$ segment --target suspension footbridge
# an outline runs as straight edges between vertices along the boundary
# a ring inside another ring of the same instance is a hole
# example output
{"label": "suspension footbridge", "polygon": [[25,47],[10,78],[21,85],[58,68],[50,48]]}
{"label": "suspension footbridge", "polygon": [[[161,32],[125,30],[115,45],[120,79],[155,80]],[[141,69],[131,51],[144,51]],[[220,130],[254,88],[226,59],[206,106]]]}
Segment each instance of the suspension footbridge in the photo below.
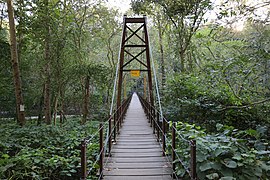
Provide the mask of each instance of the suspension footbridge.
{"label": "suspension footbridge", "polygon": [[[93,178],[93,170],[98,166],[99,172],[95,175],[97,179],[114,180],[160,180],[179,179],[178,173],[179,169],[183,169],[184,174],[188,177],[193,180],[197,179],[196,172],[196,140],[185,140],[177,131],[176,126],[176,122],[169,121],[163,116],[161,107],[156,74],[153,61],[151,58],[151,52],[147,27],[146,17],[138,18],[129,18],[124,15],[123,24],[122,39],[120,44],[119,59],[117,66],[112,99],[112,105],[110,111],[110,117],[105,121],[100,123],[99,129],[90,138],[86,138],[81,141],[81,180],[89,179],[91,174]],[[132,93],[134,94],[127,98],[123,94],[123,81],[125,72],[130,72],[138,75],[141,71],[146,73],[144,87],[144,92]],[[94,162],[90,166],[88,160],[87,151],[93,139],[99,135],[99,152]],[[189,165],[185,164],[182,160],[181,154],[177,153],[177,143],[186,144],[190,149],[189,153],[184,155],[189,157]],[[155,93],[153,87],[152,76],[154,76],[155,88]]]}

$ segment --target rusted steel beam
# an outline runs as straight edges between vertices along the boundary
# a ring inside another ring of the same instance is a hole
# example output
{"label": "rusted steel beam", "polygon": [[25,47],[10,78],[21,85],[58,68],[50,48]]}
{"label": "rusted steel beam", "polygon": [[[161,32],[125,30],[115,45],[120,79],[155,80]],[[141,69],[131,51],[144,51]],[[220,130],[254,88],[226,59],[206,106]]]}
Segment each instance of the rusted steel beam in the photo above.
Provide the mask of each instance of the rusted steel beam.
{"label": "rusted steel beam", "polygon": [[141,38],[137,33],[139,30],[143,28],[143,25],[142,25],[135,31],[133,31],[130,27],[126,26],[132,33],[129,37],[126,38],[125,42],[126,42],[135,35],[136,36],[143,42],[145,43],[144,39]]}
{"label": "rusted steel beam", "polygon": [[132,45],[128,44],[130,45],[124,45],[124,47],[138,48],[144,48],[148,46],[144,44],[138,45]]}
{"label": "rusted steel beam", "polygon": [[[117,109],[120,108],[121,104],[122,89],[123,77],[123,71],[121,69],[122,65],[123,67],[124,61],[124,49],[126,34],[127,36],[126,29],[127,31],[126,24],[126,18],[127,20],[126,16],[124,16],[123,21],[123,28],[121,44],[120,55],[119,72],[118,80],[117,99]],[[117,120],[121,119],[119,118],[121,117],[119,117],[121,112],[119,111],[117,111]],[[118,130],[119,132],[119,129]]]}
{"label": "rusted steel beam", "polygon": [[146,48],[146,58],[147,64],[149,71],[147,72],[148,74],[148,81],[149,97],[149,101],[151,106],[154,107],[153,91],[152,78],[151,66],[150,57],[150,51],[148,35],[147,25],[147,21],[146,16],[142,17],[144,18],[144,33]]}
{"label": "rusted steel beam", "polygon": [[147,65],[138,59],[139,56],[143,54],[146,50],[145,48],[144,50],[143,50],[135,56],[131,53],[129,51],[125,50],[125,54],[126,53],[132,57],[132,59],[128,61],[128,62],[123,65],[122,69],[133,61],[136,60],[137,61],[145,67],[147,68]]}
{"label": "rusted steel beam", "polygon": [[125,18],[127,24],[128,23],[144,23],[144,21],[145,23],[144,18]]}
{"label": "rusted steel beam", "polygon": [[144,71],[142,72],[148,71],[150,70],[144,69],[124,69],[121,71],[127,72],[135,70]]}

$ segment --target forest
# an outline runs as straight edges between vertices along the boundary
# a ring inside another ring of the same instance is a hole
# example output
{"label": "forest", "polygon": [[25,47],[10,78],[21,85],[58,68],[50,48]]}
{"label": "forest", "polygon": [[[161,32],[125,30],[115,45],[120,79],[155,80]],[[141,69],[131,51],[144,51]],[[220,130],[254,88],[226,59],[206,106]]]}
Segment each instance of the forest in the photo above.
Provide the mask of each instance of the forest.
{"label": "forest", "polygon": [[[197,139],[197,174],[199,179],[248,180],[270,179],[270,115],[270,48],[270,2],[265,0],[131,0],[129,10],[125,12],[109,5],[107,1],[97,0],[0,0],[0,164],[0,179],[80,179],[80,144],[82,139],[94,134],[99,124],[110,115],[110,110],[122,31],[123,15],[130,17],[138,17],[147,16],[152,56],[155,66],[164,117],[171,121],[177,122],[177,130],[183,137]],[[125,81],[125,92],[123,98],[132,93],[143,91],[143,75],[135,79],[127,73]],[[94,164],[98,151],[98,139],[94,139],[88,151],[89,156],[88,165],[93,168],[90,179],[95,179],[99,166]],[[177,152],[182,155],[184,163],[189,164],[186,146],[177,138]],[[178,178],[189,179],[181,166],[177,165],[176,169]]]}

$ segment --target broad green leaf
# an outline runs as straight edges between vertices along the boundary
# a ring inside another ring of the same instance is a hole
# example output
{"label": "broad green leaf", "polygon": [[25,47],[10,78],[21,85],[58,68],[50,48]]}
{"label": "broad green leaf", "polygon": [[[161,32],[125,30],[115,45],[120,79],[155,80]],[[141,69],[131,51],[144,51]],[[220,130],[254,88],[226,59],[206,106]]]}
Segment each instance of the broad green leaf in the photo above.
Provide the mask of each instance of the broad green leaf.
{"label": "broad green leaf", "polygon": [[234,161],[230,159],[225,159],[224,161],[224,165],[227,167],[232,168],[236,168],[237,167],[237,163]]}
{"label": "broad green leaf", "polygon": [[222,164],[217,162],[213,162],[215,163],[211,163],[211,167],[216,170],[221,170]]}
{"label": "broad green leaf", "polygon": [[205,176],[209,179],[215,179],[219,178],[219,175],[217,173],[213,173]]}
{"label": "broad green leaf", "polygon": [[69,170],[69,172],[74,173],[78,172],[74,169],[70,169],[72,170]]}
{"label": "broad green leaf", "polygon": [[219,148],[214,151],[215,157],[217,157],[224,152],[224,150],[220,148]]}
{"label": "broad green leaf", "polygon": [[266,147],[263,142],[261,142],[258,140],[257,140],[254,145],[255,148],[260,151],[265,150],[266,150]]}
{"label": "broad green leaf", "polygon": [[199,168],[201,171],[205,171],[211,169],[212,169],[212,167],[210,162],[206,162],[202,164]]}
{"label": "broad green leaf", "polygon": [[270,154],[270,151],[266,151],[262,150],[263,151],[257,151],[257,154],[262,155]]}
{"label": "broad green leaf", "polygon": [[237,160],[238,161],[242,159],[241,155],[237,153],[238,154],[236,154],[231,158]]}
{"label": "broad green leaf", "polygon": [[220,180],[236,180],[236,178],[225,176],[227,177],[221,177]]}
{"label": "broad green leaf", "polygon": [[223,166],[220,172],[226,177],[227,176],[231,177],[229,176],[233,176],[233,172],[230,168],[224,167]]}
{"label": "broad green leaf", "polygon": [[253,168],[255,170],[253,171],[254,173],[257,177],[261,177],[262,175],[262,171],[261,167],[258,166]]}

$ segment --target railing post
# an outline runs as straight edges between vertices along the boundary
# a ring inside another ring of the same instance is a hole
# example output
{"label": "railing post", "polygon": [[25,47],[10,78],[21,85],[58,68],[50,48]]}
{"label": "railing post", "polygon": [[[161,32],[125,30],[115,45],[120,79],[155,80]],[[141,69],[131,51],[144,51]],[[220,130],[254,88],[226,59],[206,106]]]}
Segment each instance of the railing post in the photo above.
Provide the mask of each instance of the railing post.
{"label": "railing post", "polygon": [[123,104],[121,107],[121,123],[120,124],[122,128],[123,119],[124,111],[123,113],[124,109],[123,107],[125,106]]}
{"label": "railing post", "polygon": [[103,125],[104,124],[100,123],[100,128],[99,126],[100,131],[100,135],[99,133],[100,137],[99,141],[100,151],[99,149],[100,155],[99,163],[100,171],[99,169],[100,177],[103,178],[103,149],[104,151],[103,146]]}
{"label": "railing post", "polygon": [[166,136],[165,138],[166,134],[166,126],[165,122],[166,124],[165,119],[166,118],[162,117],[162,132],[163,130],[162,137],[162,142],[163,156],[165,156],[166,152],[166,138],[165,140]]}
{"label": "railing post", "polygon": [[177,178],[175,176],[176,164],[175,162],[176,158],[176,154],[175,149],[176,151],[176,145],[175,141],[176,139],[175,134],[176,130],[175,132],[176,125],[175,127],[175,122],[172,122],[172,164],[173,174],[173,178]]}
{"label": "railing post", "polygon": [[149,114],[150,126],[152,127],[153,126],[152,115],[152,107],[149,101]]}
{"label": "railing post", "polygon": [[150,106],[148,102],[147,103],[146,107],[147,105],[147,114],[148,122],[151,123],[150,118],[150,117],[149,113],[150,115],[149,110]]}
{"label": "railing post", "polygon": [[191,168],[190,166],[191,172],[191,176],[192,180],[196,180],[197,179],[196,170],[196,140],[192,140],[190,141],[191,151],[191,165],[190,163]]}
{"label": "railing post", "polygon": [[121,114],[120,123],[120,127],[122,127],[123,115],[123,104],[120,109],[122,110],[120,110]]}
{"label": "railing post", "polygon": [[119,128],[120,130],[122,119],[122,104],[119,109],[120,113],[119,112],[120,115],[118,119],[119,123]]}
{"label": "railing post", "polygon": [[113,127],[114,131],[114,142],[116,142],[116,134],[117,130],[116,121],[116,116],[117,112],[115,112],[114,115],[114,129]]}
{"label": "railing post", "polygon": [[112,116],[110,116],[109,119],[109,140],[108,138],[109,144],[109,149],[108,156],[111,156],[111,152],[112,142],[112,121],[111,123],[112,119]]}
{"label": "railing post", "polygon": [[160,127],[159,118],[159,114],[157,110],[156,116],[157,120],[156,119],[157,127],[157,140],[159,143],[160,135]]}
{"label": "railing post", "polygon": [[87,160],[86,153],[87,145],[85,140],[82,140],[81,143],[81,178],[82,180],[86,180],[87,176]]}
{"label": "railing post", "polygon": [[155,134],[156,124],[156,119],[155,114],[156,116],[155,109],[156,108],[152,108],[152,112],[153,120],[152,119],[153,123],[153,134]]}
{"label": "railing post", "polygon": [[120,107],[117,111],[117,121],[116,119],[117,123],[117,132],[119,135],[120,127],[120,122],[119,124],[121,114],[120,114],[119,110],[120,112]]}

